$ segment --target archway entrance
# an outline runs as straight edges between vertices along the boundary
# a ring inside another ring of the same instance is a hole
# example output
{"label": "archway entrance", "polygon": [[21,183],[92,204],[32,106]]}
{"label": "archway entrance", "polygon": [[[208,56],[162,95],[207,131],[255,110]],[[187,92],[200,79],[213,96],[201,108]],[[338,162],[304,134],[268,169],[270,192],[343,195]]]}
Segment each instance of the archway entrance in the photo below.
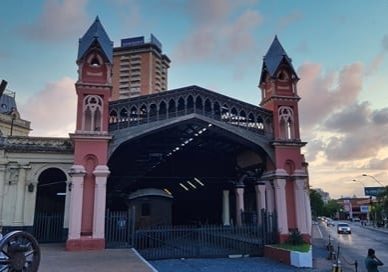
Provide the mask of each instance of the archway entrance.
{"label": "archway entrance", "polygon": [[[184,225],[225,224],[223,217],[225,210],[224,191],[228,192],[228,200],[229,220],[232,224],[236,222],[236,213],[235,186],[245,171],[255,172],[256,176],[262,172],[266,164],[267,156],[261,147],[252,143],[237,135],[202,120],[191,119],[164,128],[123,143],[118,147],[109,160],[109,166],[111,174],[108,180],[107,197],[107,208],[112,211],[131,209],[132,201],[130,195],[144,189],[156,189],[172,196],[171,210],[158,211],[156,203],[155,213],[166,213],[166,217],[170,217],[172,225]],[[154,195],[143,195],[136,200],[142,199],[144,205],[136,205],[136,227],[142,226],[146,216],[153,216],[153,201]],[[245,189],[244,197],[245,205],[245,212],[255,212],[256,206],[253,184],[255,179],[246,179],[244,183]],[[163,225],[169,222],[159,222],[151,220],[153,225]]]}
{"label": "archway entrance", "polygon": [[[111,156],[108,163],[111,171],[107,185],[107,205],[106,238],[108,247],[124,247],[130,245],[135,247],[148,258],[162,258],[224,256],[231,254],[262,254],[264,240],[273,234],[273,230],[258,224],[255,184],[267,164],[268,156],[259,145],[249,141],[240,135],[200,119],[193,118],[151,131],[131,140],[124,141]],[[243,187],[243,196],[237,197],[235,193]],[[270,226],[274,226],[272,220]]]}
{"label": "archway entrance", "polygon": [[60,242],[65,241],[66,237],[63,224],[64,216],[66,192],[66,182],[67,178],[65,173],[61,169],[55,168],[48,168],[41,173],[38,178],[38,183],[35,208],[34,225],[33,227],[35,236],[39,242]]}

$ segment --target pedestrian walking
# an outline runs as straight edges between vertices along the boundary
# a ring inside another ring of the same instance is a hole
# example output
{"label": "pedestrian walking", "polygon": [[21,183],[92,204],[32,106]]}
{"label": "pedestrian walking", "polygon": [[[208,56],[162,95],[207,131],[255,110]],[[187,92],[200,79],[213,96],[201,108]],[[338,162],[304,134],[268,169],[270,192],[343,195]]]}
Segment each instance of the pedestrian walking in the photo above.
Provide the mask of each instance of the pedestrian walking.
{"label": "pedestrian walking", "polygon": [[378,266],[380,266],[385,265],[376,257],[375,253],[375,250],[371,248],[369,248],[368,251],[368,255],[365,260],[365,265],[368,272],[378,272]]}

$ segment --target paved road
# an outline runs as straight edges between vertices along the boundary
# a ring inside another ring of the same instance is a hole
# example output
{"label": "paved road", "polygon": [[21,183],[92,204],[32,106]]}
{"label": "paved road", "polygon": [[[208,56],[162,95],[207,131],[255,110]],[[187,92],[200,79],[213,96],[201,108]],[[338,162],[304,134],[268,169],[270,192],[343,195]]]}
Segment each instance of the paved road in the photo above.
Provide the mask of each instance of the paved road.
{"label": "paved road", "polygon": [[355,271],[354,262],[358,261],[358,271],[360,272],[366,271],[364,267],[364,261],[368,248],[374,248],[376,251],[376,256],[386,265],[380,268],[379,267],[380,272],[388,272],[388,230],[384,231],[381,229],[375,229],[371,227],[362,227],[359,222],[352,223],[346,222],[351,226],[352,234],[337,234],[336,230],[336,226],[332,227],[333,226],[328,227],[322,223],[319,226],[324,238],[328,243],[330,234],[330,236],[335,249],[338,250],[338,245],[340,249],[340,258],[344,271]]}

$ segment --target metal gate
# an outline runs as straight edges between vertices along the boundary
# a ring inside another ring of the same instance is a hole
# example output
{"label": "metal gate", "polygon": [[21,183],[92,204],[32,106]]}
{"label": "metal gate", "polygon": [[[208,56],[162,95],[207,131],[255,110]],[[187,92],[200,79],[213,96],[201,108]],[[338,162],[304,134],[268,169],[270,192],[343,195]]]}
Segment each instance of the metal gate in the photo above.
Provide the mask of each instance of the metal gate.
{"label": "metal gate", "polygon": [[106,213],[105,227],[105,231],[106,247],[109,248],[126,248],[133,247],[133,242],[134,236],[133,238],[134,230],[134,214],[129,211],[109,211],[109,209]]}
{"label": "metal gate", "polygon": [[34,237],[41,243],[49,243],[64,242],[66,239],[66,234],[63,227],[64,219],[64,213],[53,213],[37,212],[34,218],[33,233]]}
{"label": "metal gate", "polygon": [[239,255],[260,256],[264,256],[264,244],[274,244],[277,238],[276,231],[276,216],[265,212],[262,212],[262,224],[255,224],[239,226],[213,226],[209,225],[197,227],[193,226],[170,226],[139,230],[135,231],[134,246],[144,258],[149,260],[158,259],[181,258],[202,258],[225,257],[232,255]]}

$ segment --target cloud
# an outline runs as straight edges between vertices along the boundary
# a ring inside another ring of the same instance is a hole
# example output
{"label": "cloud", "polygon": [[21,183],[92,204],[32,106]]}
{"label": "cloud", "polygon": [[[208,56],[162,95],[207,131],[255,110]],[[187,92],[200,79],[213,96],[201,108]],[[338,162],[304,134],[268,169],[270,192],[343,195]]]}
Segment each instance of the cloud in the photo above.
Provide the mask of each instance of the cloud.
{"label": "cloud", "polygon": [[30,98],[20,107],[21,117],[28,119],[31,123],[32,130],[31,134],[32,136],[67,137],[69,132],[74,132],[75,128],[76,114],[76,103],[77,99],[74,85],[75,81],[71,78],[65,77],[58,81],[49,83],[40,91]]}
{"label": "cloud", "polygon": [[380,170],[384,170],[388,169],[388,158],[382,159],[378,159],[374,158],[370,160],[367,165],[367,168],[372,169]]}
{"label": "cloud", "polygon": [[118,39],[129,36],[129,33],[137,31],[137,29],[139,26],[147,24],[147,20],[142,20],[139,1],[135,0],[108,0],[109,4],[115,8],[115,12],[118,17],[121,21],[120,26],[123,32]]}
{"label": "cloud", "polygon": [[384,36],[382,40],[382,46],[384,51],[388,51],[388,36],[387,34],[385,35]]}
{"label": "cloud", "polygon": [[276,31],[281,31],[289,26],[295,22],[300,21],[302,18],[303,20],[303,14],[299,11],[294,11],[289,14],[288,15],[281,18],[280,19],[277,26],[278,30]]}
{"label": "cloud", "polygon": [[388,123],[388,108],[382,108],[384,109],[376,110],[374,111],[372,115],[372,119],[375,124],[378,125],[387,125]]}
{"label": "cloud", "polygon": [[300,115],[301,123],[304,128],[311,128],[324,122],[333,111],[337,111],[346,106],[355,102],[362,88],[363,78],[363,65],[360,63],[354,63],[343,67],[339,73],[333,72],[323,73],[321,65],[313,63],[306,63],[299,67],[298,74],[301,79],[298,87],[300,95],[302,99],[300,103]]}
{"label": "cloud", "polygon": [[324,125],[327,131],[328,130],[340,132],[346,133],[346,132],[358,130],[365,127],[368,123],[368,119],[370,114],[369,104],[368,102],[364,102],[360,104],[356,103],[351,105],[340,112],[335,113],[328,118]]}
{"label": "cloud", "polygon": [[[368,102],[364,102],[359,104],[354,104],[330,116],[321,128],[320,126],[321,131],[332,134],[326,139],[321,147],[328,161],[351,161],[362,160],[377,156],[388,144],[388,138],[385,136],[388,129],[388,108],[372,111]],[[314,153],[314,146],[310,149],[309,147],[306,151]]]}
{"label": "cloud", "polygon": [[86,8],[87,0],[46,0],[43,7],[43,12],[37,20],[30,25],[25,25],[20,29],[24,36],[32,40],[40,41],[40,40],[56,42],[66,40],[70,37],[78,36],[84,29],[88,22],[88,19],[85,8]]}
{"label": "cloud", "polygon": [[178,46],[174,50],[172,59],[176,62],[195,62],[211,59],[224,62],[226,58],[229,62],[233,61],[232,57],[238,55],[240,59],[254,52],[255,44],[253,36],[253,32],[262,21],[262,17],[258,11],[248,8],[243,11],[238,10],[238,16],[232,16],[232,10],[234,13],[242,5],[251,5],[255,1],[241,1],[219,0],[209,1],[202,0],[198,1],[190,1],[187,7],[188,13],[193,22],[193,26],[191,30]]}

